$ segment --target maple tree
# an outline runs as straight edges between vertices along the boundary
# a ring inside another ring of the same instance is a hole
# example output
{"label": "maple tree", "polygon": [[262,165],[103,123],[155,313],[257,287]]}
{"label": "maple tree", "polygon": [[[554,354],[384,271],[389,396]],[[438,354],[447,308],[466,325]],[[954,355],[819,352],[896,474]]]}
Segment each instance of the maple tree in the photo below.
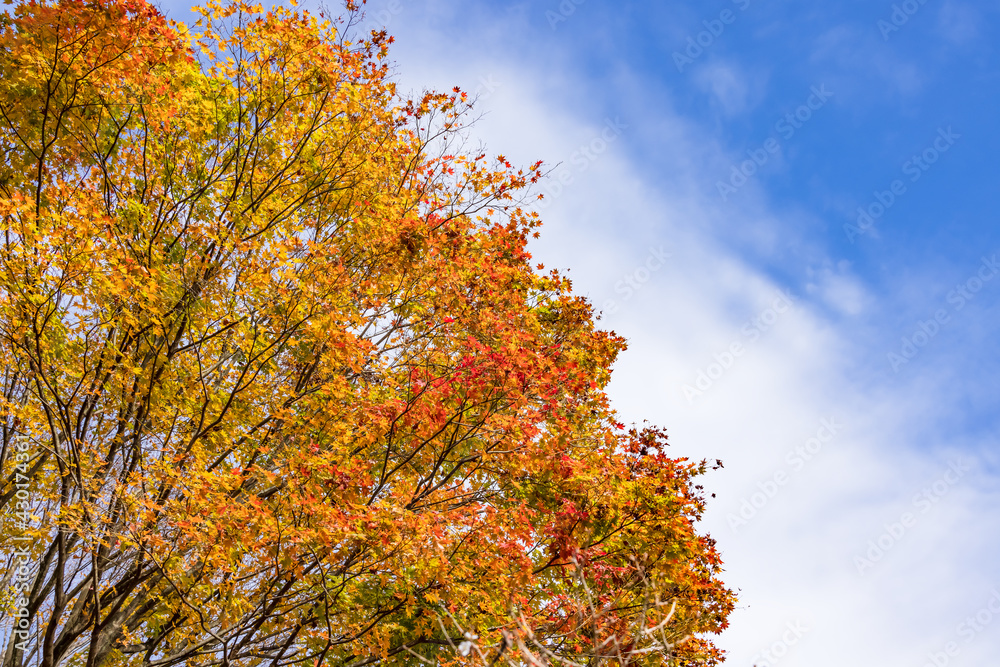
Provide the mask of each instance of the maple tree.
{"label": "maple tree", "polygon": [[3,665],[180,665],[563,664],[714,665],[722,655],[705,636],[724,628],[735,597],[719,580],[720,562],[712,540],[694,530],[704,503],[695,479],[708,465],[665,456],[665,432],[619,425],[604,392],[623,339],[597,328],[591,308],[558,272],[541,273],[525,248],[540,221],[525,202],[541,171],[463,152],[461,128],[470,104],[459,90],[404,100],[389,77],[386,33],[349,38],[360,8],[350,2],[340,19],[279,8],[208,3],[193,27],[169,21],[143,0],[31,0],[0,16],[0,217],[0,351],[2,366],[0,475]]}

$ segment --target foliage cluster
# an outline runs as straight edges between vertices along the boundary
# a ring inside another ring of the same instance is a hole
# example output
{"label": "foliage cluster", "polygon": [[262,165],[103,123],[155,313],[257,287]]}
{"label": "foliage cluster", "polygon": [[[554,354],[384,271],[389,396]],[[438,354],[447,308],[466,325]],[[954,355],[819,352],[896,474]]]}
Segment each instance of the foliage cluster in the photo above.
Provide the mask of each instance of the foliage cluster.
{"label": "foliage cluster", "polygon": [[718,579],[720,563],[712,541],[694,530],[704,504],[693,479],[707,466],[665,456],[666,436],[657,429],[629,430],[618,424],[603,391],[623,339],[596,328],[591,308],[560,274],[533,267],[526,245],[540,221],[523,201],[542,172],[463,151],[461,127],[470,105],[461,91],[402,99],[389,76],[387,34],[350,38],[356,5],[336,19],[287,9],[209,2],[191,28],[169,21],[143,0],[30,0],[0,16],[0,432],[0,578],[5,593],[1,665],[172,665],[567,664],[712,665],[721,656],[703,634],[723,629],[734,598]]}

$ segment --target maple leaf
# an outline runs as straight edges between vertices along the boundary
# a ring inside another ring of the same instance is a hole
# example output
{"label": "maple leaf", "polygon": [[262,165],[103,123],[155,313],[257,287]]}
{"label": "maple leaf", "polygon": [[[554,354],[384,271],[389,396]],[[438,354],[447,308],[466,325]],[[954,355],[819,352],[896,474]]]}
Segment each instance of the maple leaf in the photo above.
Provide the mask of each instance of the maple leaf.
{"label": "maple leaf", "polygon": [[[660,429],[625,430],[603,391],[624,339],[596,328],[591,307],[560,274],[532,266],[527,246],[539,216],[515,205],[540,173],[456,149],[470,110],[459,90],[402,99],[390,74],[387,33],[380,32],[353,43],[339,30],[356,22],[358,6],[349,2],[341,24],[288,8],[208,1],[194,27],[169,22],[145,0],[19,2],[0,24],[0,137],[5,155],[0,208],[5,233],[0,257],[0,357],[7,372],[0,414],[11,439],[3,448],[0,496],[5,581],[14,581],[20,537],[30,536],[30,561],[40,585],[25,589],[40,661],[49,664],[254,665],[266,661],[341,664],[407,661],[477,665],[493,646],[513,662],[609,662],[604,647],[617,645],[630,665],[713,664],[721,656],[705,635],[724,629],[735,599],[719,578],[722,563],[712,541],[695,530],[705,504],[695,480],[708,466],[663,456],[667,436]],[[0,665],[21,665],[27,656],[13,647]]]}

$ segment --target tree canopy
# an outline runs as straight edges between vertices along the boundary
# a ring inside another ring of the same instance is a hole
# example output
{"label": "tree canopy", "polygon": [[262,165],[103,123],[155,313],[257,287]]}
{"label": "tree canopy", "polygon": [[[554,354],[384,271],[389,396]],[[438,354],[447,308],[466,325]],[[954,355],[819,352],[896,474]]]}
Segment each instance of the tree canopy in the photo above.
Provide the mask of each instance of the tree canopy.
{"label": "tree canopy", "polygon": [[390,79],[387,34],[353,35],[360,7],[348,2],[342,17],[211,1],[191,27],[169,21],[145,0],[29,1],[0,14],[0,381],[0,533],[3,665],[292,665],[457,664],[712,665],[722,656],[705,635],[721,631],[733,606],[712,540],[695,529],[705,504],[695,479],[708,464],[667,457],[664,431],[623,427],[604,394],[622,339],[597,327],[593,310],[561,274],[533,265],[526,245],[540,223],[529,196],[542,171],[466,150],[462,130],[470,104],[460,90],[404,98]]}

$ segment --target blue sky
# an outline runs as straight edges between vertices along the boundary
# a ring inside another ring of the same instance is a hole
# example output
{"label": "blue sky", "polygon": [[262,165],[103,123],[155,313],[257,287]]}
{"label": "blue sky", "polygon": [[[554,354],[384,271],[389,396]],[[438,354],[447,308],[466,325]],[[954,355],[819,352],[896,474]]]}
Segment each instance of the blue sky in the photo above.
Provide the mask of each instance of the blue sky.
{"label": "blue sky", "polygon": [[[727,564],[727,582],[741,592],[741,603],[720,643],[730,652],[729,665],[887,666],[993,665],[1000,650],[999,336],[1000,330],[1000,206],[1000,57],[1000,3],[995,1],[921,0],[805,3],[753,0],[693,2],[378,0],[368,3],[368,26],[384,25],[397,38],[392,53],[403,89],[460,87],[479,94],[479,120],[469,139],[526,165],[540,158],[553,168],[542,210],[546,226],[533,252],[548,265],[568,269],[577,289],[605,311],[602,322],[631,340],[610,388],[615,405],[628,421],[650,420],[668,428],[676,455],[724,460],[726,467],[704,481],[713,498],[704,525],[717,538]],[[858,224],[858,207],[872,212],[862,234]],[[166,4],[168,14],[184,19],[183,3]]]}

